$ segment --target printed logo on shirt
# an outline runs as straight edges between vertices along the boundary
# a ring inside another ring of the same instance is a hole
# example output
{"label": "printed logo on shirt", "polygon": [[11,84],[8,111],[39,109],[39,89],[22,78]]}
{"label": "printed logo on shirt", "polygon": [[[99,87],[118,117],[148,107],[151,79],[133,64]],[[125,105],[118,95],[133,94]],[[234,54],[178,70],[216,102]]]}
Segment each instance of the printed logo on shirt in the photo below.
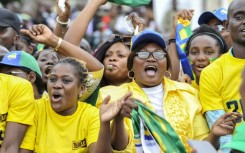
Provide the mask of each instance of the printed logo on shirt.
{"label": "printed logo on shirt", "polygon": [[11,53],[13,54],[8,55],[8,57],[7,57],[9,60],[14,59],[16,59],[17,55],[16,53]]}
{"label": "printed logo on shirt", "polygon": [[7,115],[8,113],[4,114],[0,114],[0,122],[5,122],[7,118]]}
{"label": "printed logo on shirt", "polygon": [[73,147],[72,145],[73,150],[80,149],[78,148],[83,148],[87,147],[86,140],[87,139],[82,139],[84,140],[74,141],[73,142]]}
{"label": "printed logo on shirt", "polygon": [[[234,112],[239,112],[242,113],[239,111],[244,111],[245,108],[242,107],[242,103],[241,99],[239,100],[233,100],[226,102],[226,108],[231,111]],[[240,119],[236,121],[238,123],[242,121],[242,119]]]}

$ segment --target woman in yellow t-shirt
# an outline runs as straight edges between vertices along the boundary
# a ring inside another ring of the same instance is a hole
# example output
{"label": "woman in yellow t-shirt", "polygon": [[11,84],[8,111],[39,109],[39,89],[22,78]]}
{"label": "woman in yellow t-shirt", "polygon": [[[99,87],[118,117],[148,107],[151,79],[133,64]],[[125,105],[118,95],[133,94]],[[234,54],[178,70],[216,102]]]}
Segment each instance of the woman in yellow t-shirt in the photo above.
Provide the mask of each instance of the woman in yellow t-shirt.
{"label": "woman in yellow t-shirt", "polygon": [[[110,136],[114,131],[110,129],[110,121],[116,117],[120,110],[123,102],[129,98],[131,94],[127,94],[117,101],[114,105],[108,104],[109,98],[105,99],[100,110],[100,111],[95,107],[83,102],[79,102],[78,99],[86,89],[85,85],[88,74],[87,68],[85,66],[84,62],[71,58],[64,58],[54,65],[54,66],[50,73],[47,84],[48,94],[50,96],[43,98],[35,103],[35,108],[36,112],[35,119],[35,124],[29,128],[21,146],[22,150],[20,151],[23,153],[31,152],[42,153],[53,153],[60,152],[71,153],[86,152],[99,153],[112,152],[112,146],[116,151],[121,149],[124,153],[128,148],[129,141],[128,136],[121,140],[121,146],[114,146]],[[115,132],[120,132],[120,126],[124,121],[118,122],[116,118],[114,126],[117,131]]]}

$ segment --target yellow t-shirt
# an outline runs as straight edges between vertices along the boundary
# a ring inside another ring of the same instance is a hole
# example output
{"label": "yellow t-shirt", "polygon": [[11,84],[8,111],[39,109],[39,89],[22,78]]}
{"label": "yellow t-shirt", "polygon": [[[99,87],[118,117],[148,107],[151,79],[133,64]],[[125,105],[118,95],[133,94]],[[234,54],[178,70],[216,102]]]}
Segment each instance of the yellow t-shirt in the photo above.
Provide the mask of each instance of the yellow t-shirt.
{"label": "yellow t-shirt", "polygon": [[237,111],[240,113],[242,113],[240,102],[241,98],[239,92],[239,87],[241,83],[241,75],[243,68],[244,70],[245,63],[245,59],[239,59],[232,56],[230,52],[228,52],[215,61],[204,69],[201,74],[200,83],[200,98],[203,108],[203,114],[207,111],[214,110],[225,110],[225,112],[228,112]]}
{"label": "yellow t-shirt", "polygon": [[199,91],[199,86],[196,82],[196,80],[192,80],[191,86],[195,88],[195,89]]}
{"label": "yellow t-shirt", "polygon": [[86,84],[86,90],[83,94],[81,98],[80,97],[79,101],[83,101],[87,99],[96,89],[100,82],[103,76],[104,70],[104,68],[98,71],[93,72],[89,72],[88,78]]}
{"label": "yellow t-shirt", "polygon": [[31,150],[33,150],[37,153],[79,153],[88,152],[89,145],[97,141],[100,127],[99,116],[99,110],[92,106],[83,102],[78,102],[78,107],[74,114],[67,116],[62,116],[56,113],[52,109],[48,96],[43,96],[41,99],[37,100],[35,104],[36,108],[35,125],[29,128],[25,137],[22,143],[21,148]]}
{"label": "yellow t-shirt", "polygon": [[[186,149],[190,152],[190,148],[186,140],[192,139],[196,139],[200,140],[206,138],[209,132],[209,129],[205,118],[201,115],[202,107],[199,101],[198,95],[198,91],[188,84],[174,81],[164,78],[163,84],[164,86],[164,93],[163,107],[165,119],[170,123],[180,137]],[[100,89],[99,95],[97,100],[96,107],[98,107],[101,105],[102,101],[107,95],[111,95],[111,101],[114,101],[122,97],[126,93],[130,91],[133,93],[133,98],[136,98],[140,100],[146,105],[153,110],[155,110],[149,101],[147,96],[137,83],[134,81],[130,83],[125,83],[118,87],[114,86],[107,86]],[[126,126],[132,131],[128,131],[129,135],[133,133],[133,129],[132,124],[130,119],[125,119]],[[136,152],[133,148],[132,152]]]}
{"label": "yellow t-shirt", "polygon": [[34,123],[34,115],[35,111],[33,111],[34,109],[34,96],[33,89],[30,83],[30,82],[27,81],[21,78],[4,74],[0,73],[0,88],[1,86],[0,93],[0,147],[3,140],[5,131],[6,121],[10,122],[14,122],[29,125],[33,125]]}

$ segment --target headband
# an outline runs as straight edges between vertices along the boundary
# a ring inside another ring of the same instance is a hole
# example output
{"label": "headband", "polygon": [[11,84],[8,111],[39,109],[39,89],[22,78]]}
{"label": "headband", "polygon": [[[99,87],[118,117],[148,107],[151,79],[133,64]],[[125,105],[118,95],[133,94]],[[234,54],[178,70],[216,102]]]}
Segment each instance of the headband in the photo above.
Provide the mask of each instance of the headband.
{"label": "headband", "polygon": [[217,35],[213,33],[207,32],[201,32],[203,33],[199,33],[193,36],[190,40],[190,42],[195,38],[198,36],[203,35],[208,35],[212,37],[213,35],[214,39],[215,37],[217,41],[218,40],[222,46],[221,45],[222,49],[222,53],[223,52],[225,47],[224,43],[221,38]]}

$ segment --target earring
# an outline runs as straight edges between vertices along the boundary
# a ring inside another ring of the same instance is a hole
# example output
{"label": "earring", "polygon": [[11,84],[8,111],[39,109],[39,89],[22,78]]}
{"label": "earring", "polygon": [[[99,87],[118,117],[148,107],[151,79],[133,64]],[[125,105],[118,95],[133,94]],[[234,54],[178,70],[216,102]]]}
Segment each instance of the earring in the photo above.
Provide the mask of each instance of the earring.
{"label": "earring", "polygon": [[[171,73],[168,71],[166,71],[165,74],[166,77],[170,79],[171,77]],[[168,75],[166,75],[167,72]]]}
{"label": "earring", "polygon": [[82,97],[83,93],[81,93],[78,95],[78,99],[80,99]]}
{"label": "earring", "polygon": [[128,74],[128,79],[129,77],[132,81],[134,78],[134,73],[131,69],[129,72],[128,70],[127,76]]}

